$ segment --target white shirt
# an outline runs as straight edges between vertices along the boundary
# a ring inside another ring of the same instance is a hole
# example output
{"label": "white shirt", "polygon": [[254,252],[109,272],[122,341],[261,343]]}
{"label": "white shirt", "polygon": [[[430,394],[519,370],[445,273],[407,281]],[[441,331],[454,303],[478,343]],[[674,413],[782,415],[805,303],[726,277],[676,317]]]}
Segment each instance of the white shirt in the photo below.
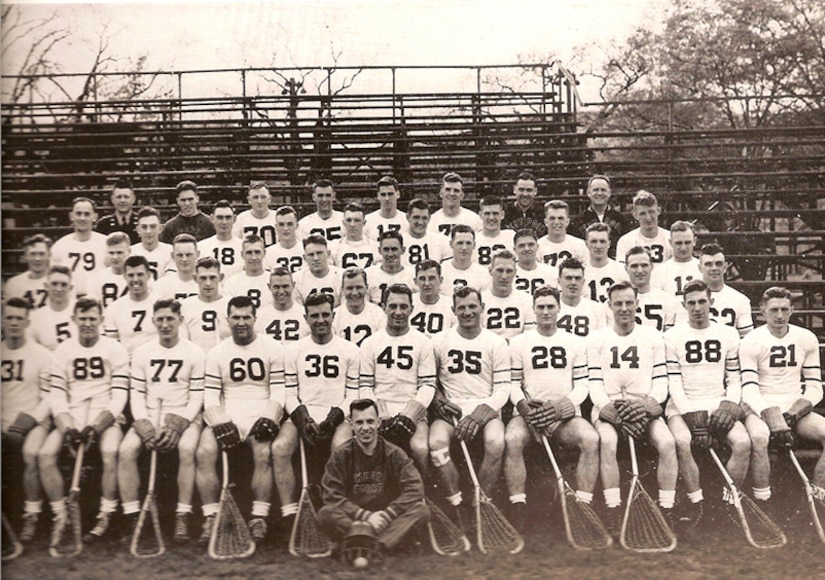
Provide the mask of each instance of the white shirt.
{"label": "white shirt", "polygon": [[323,219],[315,212],[304,217],[299,220],[297,237],[300,240],[312,234],[320,234],[329,242],[343,238],[343,213],[334,209],[329,218]]}
{"label": "white shirt", "polygon": [[549,265],[557,270],[560,263],[569,258],[574,257],[587,264],[589,256],[584,240],[566,233],[565,238],[562,242],[553,242],[548,236],[544,236],[538,240],[537,256],[537,260]]}
{"label": "white shirt", "polygon": [[640,246],[648,249],[650,253],[654,273],[657,265],[672,257],[672,248],[670,242],[670,234],[669,230],[659,227],[655,237],[649,238],[643,235],[639,227],[625,234],[617,241],[617,260],[624,265],[627,252],[633,247]]}
{"label": "white shirt", "polygon": [[276,216],[274,211],[269,210],[267,215],[262,218],[255,217],[251,209],[241,212],[237,217],[232,232],[233,237],[242,240],[248,236],[254,234],[260,236],[264,241],[265,247],[268,247],[276,243]]}
{"label": "white shirt", "polygon": [[229,240],[225,241],[218,240],[217,236],[211,236],[198,242],[198,247],[201,257],[209,256],[213,257],[220,262],[220,271],[225,279],[243,270],[244,264],[242,257],[242,242],[240,239],[233,237]]}
{"label": "white shirt", "polygon": [[453,217],[447,216],[443,209],[438,210],[432,214],[428,227],[430,231],[442,234],[449,239],[451,232],[452,226],[458,224],[464,224],[469,226],[477,233],[481,231],[483,227],[482,221],[479,215],[475,212],[460,206],[457,215]]}

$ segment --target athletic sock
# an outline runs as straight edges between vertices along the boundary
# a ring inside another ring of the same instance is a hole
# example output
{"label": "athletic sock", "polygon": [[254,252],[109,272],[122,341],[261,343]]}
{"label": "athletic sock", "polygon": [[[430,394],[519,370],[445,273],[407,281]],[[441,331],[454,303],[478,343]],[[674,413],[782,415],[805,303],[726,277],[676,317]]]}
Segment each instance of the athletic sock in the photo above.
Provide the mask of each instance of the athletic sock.
{"label": "athletic sock", "polygon": [[251,513],[252,517],[259,517],[264,518],[268,517],[270,510],[271,505],[270,502],[259,501],[255,500],[252,505],[252,509]]}
{"label": "athletic sock", "polygon": [[117,510],[118,504],[118,500],[116,499],[112,500],[104,498],[101,498],[100,505],[100,511],[109,514],[113,513]]}
{"label": "athletic sock", "polygon": [[674,507],[675,502],[675,498],[676,490],[659,490],[659,507],[666,509],[670,509]]}
{"label": "athletic sock", "polygon": [[520,493],[518,494],[514,494],[510,496],[509,497],[510,503],[512,504],[516,504],[520,503],[522,504],[526,504],[526,493]]}
{"label": "athletic sock", "polygon": [[604,496],[605,502],[608,508],[617,508],[621,506],[621,501],[620,488],[617,487],[613,488],[609,488],[604,490]]}
{"label": "athletic sock", "polygon": [[703,490],[700,488],[699,490],[692,492],[687,493],[687,496],[691,503],[695,504],[703,501]]}
{"label": "athletic sock", "polygon": [[754,487],[753,492],[754,498],[758,500],[765,501],[769,500],[772,494],[771,487],[770,486],[763,488],[758,488]]}
{"label": "athletic sock", "polygon": [[594,495],[593,493],[587,492],[580,490],[576,490],[575,495],[576,499],[581,502],[587,504],[591,504],[593,499]]}
{"label": "athletic sock", "polygon": [[31,514],[40,514],[42,511],[42,500],[30,501],[26,500],[24,503],[24,513]]}
{"label": "athletic sock", "polygon": [[282,517],[288,517],[297,514],[298,508],[298,502],[294,502],[288,504],[282,505],[280,509]]}
{"label": "athletic sock", "polygon": [[131,501],[129,502],[124,502],[122,505],[123,514],[126,515],[139,512],[140,510],[140,501]]}
{"label": "athletic sock", "polygon": [[55,501],[49,501],[52,512],[56,515],[60,514],[64,514],[67,512],[66,500],[65,498]]}
{"label": "athletic sock", "polygon": [[462,494],[460,491],[455,494],[447,497],[447,499],[451,505],[456,506],[457,506],[461,505],[462,501]]}
{"label": "athletic sock", "polygon": [[212,516],[217,514],[219,505],[218,503],[212,503],[208,504],[202,504],[202,512],[204,517]]}
{"label": "athletic sock", "polygon": [[183,514],[191,514],[193,510],[192,505],[188,504],[184,504],[179,502],[177,505],[176,509],[176,513]]}

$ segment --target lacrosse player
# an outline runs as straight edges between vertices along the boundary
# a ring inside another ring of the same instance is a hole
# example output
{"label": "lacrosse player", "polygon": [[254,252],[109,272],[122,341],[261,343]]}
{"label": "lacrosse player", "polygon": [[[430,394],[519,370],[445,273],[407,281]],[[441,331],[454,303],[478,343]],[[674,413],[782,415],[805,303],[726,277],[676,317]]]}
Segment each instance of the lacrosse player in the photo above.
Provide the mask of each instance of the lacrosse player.
{"label": "lacrosse player", "polygon": [[263,241],[266,248],[276,244],[275,212],[270,209],[271,195],[267,183],[260,181],[256,181],[249,184],[247,195],[250,209],[239,214],[236,219],[232,231],[233,238],[244,240],[251,235],[258,235]]}
{"label": "lacrosse player", "polygon": [[359,268],[349,268],[342,273],[342,285],[343,303],[334,310],[333,333],[359,346],[367,338],[383,327],[386,321],[386,316],[379,305],[366,299],[370,291],[370,287],[367,281],[367,273]]}
{"label": "lacrosse player", "polygon": [[46,279],[43,285],[46,292],[47,300],[45,305],[31,312],[28,333],[34,341],[52,351],[62,342],[70,338],[73,333],[73,325],[72,321],[74,298],[73,274],[67,265],[55,265],[49,267]]}
{"label": "lacrosse player", "polygon": [[190,540],[188,524],[192,511],[192,499],[195,480],[195,454],[202,429],[200,414],[202,408],[205,354],[196,344],[180,337],[180,330],[183,323],[180,302],[168,299],[160,299],[154,303],[152,321],[158,333],[158,339],[137,348],[133,353],[130,371],[130,407],[135,422],[119,446],[118,482],[123,512],[127,523],[125,540],[131,540],[137,523],[140,509],[138,459],[143,448],[167,452],[177,449],[179,460],[177,481],[178,493],[174,537],[176,543]]}
{"label": "lacrosse player", "polygon": [[670,234],[667,229],[659,227],[658,220],[661,209],[655,196],[651,193],[641,189],[634,197],[632,201],[633,205],[632,214],[640,226],[625,234],[618,240],[616,254],[618,260],[622,261],[631,247],[640,246],[647,248],[650,253],[654,271],[657,265],[671,258],[673,254],[670,242]]}
{"label": "lacrosse player", "polygon": [[451,306],[451,299],[440,292],[443,281],[441,274],[441,265],[435,260],[428,259],[417,263],[415,267],[416,274],[415,283],[419,291],[413,294],[413,315],[409,323],[421,332],[430,337],[455,325],[455,316]]}
{"label": "lacrosse player", "polygon": [[402,259],[405,253],[404,238],[400,231],[391,230],[381,234],[378,241],[378,247],[382,262],[366,269],[370,282],[370,301],[376,304],[381,304],[384,291],[392,284],[401,283],[414,288],[414,266],[405,265]]}
{"label": "lacrosse player", "polygon": [[103,269],[106,255],[106,236],[93,230],[97,216],[96,205],[94,201],[86,197],[78,197],[73,200],[72,209],[69,215],[73,227],[73,231],[55,241],[51,248],[51,264],[63,264],[69,266],[72,271],[78,296],[86,293],[88,275],[97,270]]}
{"label": "lacrosse player", "polygon": [[[49,414],[49,371],[52,353],[28,337],[26,333],[30,320],[31,304],[24,298],[16,296],[7,300],[2,311],[2,326],[3,338],[0,348],[2,359],[2,404],[1,408],[3,455],[4,460],[22,451],[24,465],[22,481],[25,500],[23,518],[23,526],[19,537],[22,542],[30,542],[35,536],[42,505],[37,459],[37,454],[46,437],[50,427]],[[20,485],[19,473],[7,469],[4,461],[3,480],[12,480],[15,488]]]}
{"label": "lacrosse player", "polygon": [[360,397],[376,401],[381,422],[380,434],[389,441],[409,451],[421,473],[425,473],[428,465],[428,425],[426,419],[426,410],[432,400],[435,390],[435,367],[432,343],[424,334],[410,327],[410,316],[413,309],[412,292],[408,286],[401,284],[394,284],[387,289],[384,306],[386,317],[385,327],[365,340],[361,346],[360,371]]}
{"label": "lacrosse player", "polygon": [[256,321],[256,332],[267,335],[281,343],[285,341],[296,341],[310,333],[303,315],[304,310],[302,306],[296,303],[293,298],[294,286],[292,274],[288,268],[281,266],[276,266],[269,275],[269,290],[273,301],[259,310]]}
{"label": "lacrosse player", "polygon": [[141,242],[131,245],[129,256],[144,256],[148,260],[153,279],[157,280],[165,275],[166,271],[172,264],[172,245],[158,241],[161,230],[161,220],[159,211],[152,207],[143,207],[138,212],[137,232]]}
{"label": "lacrosse player", "polygon": [[104,312],[106,335],[121,342],[131,354],[138,346],[153,341],[157,336],[156,328],[151,323],[151,317],[152,307],[157,297],[150,290],[151,271],[147,259],[142,256],[130,256],[125,263],[124,277],[128,285],[128,294],[110,305]]}
{"label": "lacrosse player", "polygon": [[366,215],[366,236],[369,241],[374,242],[386,231],[402,231],[407,229],[407,218],[406,213],[398,209],[398,202],[400,195],[398,182],[392,175],[385,175],[378,180],[377,185],[376,197],[380,208]]}
{"label": "lacrosse player", "polygon": [[582,295],[584,284],[584,265],[578,258],[566,258],[559,266],[558,284],[561,292],[560,313],[557,323],[558,327],[573,334],[584,337],[597,330],[605,327],[607,323],[607,315],[603,304],[592,300]]}
{"label": "lacrosse player", "polygon": [[488,267],[490,275],[490,288],[482,292],[482,299],[485,306],[483,314],[483,327],[494,332],[508,340],[534,326],[535,322],[533,315],[532,300],[527,293],[514,291],[514,280],[516,269],[516,257],[510,250],[501,250],[494,255]]}
{"label": "lacrosse player", "polygon": [[457,224],[451,230],[449,243],[452,250],[452,259],[443,261],[441,265],[444,289],[448,293],[459,287],[468,286],[482,291],[488,288],[490,284],[490,277],[489,270],[473,261],[475,250],[475,232],[469,225]]}
{"label": "lacrosse player", "polygon": [[638,301],[635,289],[628,282],[618,282],[608,290],[608,304],[613,314],[614,324],[588,336],[587,356],[589,371],[588,384],[593,405],[592,419],[600,438],[600,472],[608,514],[607,520],[612,529],[620,519],[620,506],[619,471],[616,457],[619,431],[638,439],[648,437],[658,453],[657,475],[659,487],[659,504],[668,518],[674,505],[678,466],[673,436],[662,417],[663,413],[662,405],[668,393],[668,383],[664,343],[661,333],[651,328],[636,324],[635,317]]}
{"label": "lacrosse player", "polygon": [[459,487],[459,474],[450,456],[450,443],[454,437],[468,442],[481,435],[484,447],[484,456],[479,473],[479,481],[485,493],[489,493],[500,477],[504,450],[504,425],[500,417],[500,410],[507,401],[510,393],[510,358],[506,340],[491,331],[482,328],[481,321],[484,305],[479,291],[469,286],[457,289],[453,294],[453,307],[457,320],[456,326],[438,334],[433,338],[437,375],[441,388],[437,390],[430,407],[434,417],[430,427],[429,445],[431,459],[445,488],[448,501],[455,507],[457,517],[462,503],[462,494]]}
{"label": "lacrosse player", "polygon": [[603,223],[595,223],[588,226],[585,235],[585,242],[589,255],[589,260],[586,265],[585,270],[584,289],[585,295],[594,301],[602,303],[606,302],[608,288],[618,281],[628,281],[628,276],[625,268],[616,261],[608,257],[608,252],[610,245],[610,227]]}
{"label": "lacrosse player", "polygon": [[430,216],[430,207],[426,200],[418,197],[409,202],[406,216],[407,222],[406,231],[407,235],[407,250],[406,257],[409,264],[415,266],[420,262],[426,260],[433,260],[439,263],[443,260],[449,258],[451,254],[448,239],[438,231],[429,230]]}
{"label": "lacrosse player", "polygon": [[264,265],[265,269],[274,270],[277,266],[288,268],[293,275],[304,266],[303,245],[296,235],[298,227],[297,222],[297,212],[290,206],[281,206],[275,212],[275,224],[277,236],[277,240],[275,244],[267,248]]}
{"label": "lacrosse player", "polygon": [[50,264],[52,240],[43,234],[35,234],[24,239],[21,248],[23,252],[22,260],[27,266],[26,271],[11,277],[3,284],[2,293],[4,300],[14,297],[21,297],[27,300],[33,309],[42,308],[46,303],[47,291],[44,285]]}
{"label": "lacrosse player", "polygon": [[580,453],[576,473],[576,499],[591,504],[599,467],[599,437],[593,426],[581,416],[580,404],[587,398],[587,364],[585,339],[558,329],[556,324],[561,300],[559,290],[549,286],[537,288],[533,296],[533,309],[536,321],[536,328],[511,338],[509,348],[511,361],[512,387],[510,398],[518,411],[507,424],[505,435],[506,451],[504,462],[504,475],[511,501],[512,521],[517,528],[523,527],[527,508],[525,488],[526,474],[523,452],[532,437],[531,430],[563,444],[577,447]]}
{"label": "lacrosse player", "polygon": [[537,260],[537,236],[531,229],[520,229],[514,233],[514,249],[517,259],[516,271],[514,284],[516,289],[531,294],[538,288],[547,284],[558,288],[558,270]]}
{"label": "lacrosse player", "polygon": [[629,250],[625,256],[625,267],[629,276],[630,282],[637,291],[638,303],[636,317],[637,324],[651,327],[663,332],[669,329],[674,325],[680,310],[683,310],[675,296],[660,289],[651,286],[651,273],[653,269],[649,250],[641,246],[635,246]]}
{"label": "lacrosse player", "polygon": [[343,225],[343,213],[334,209],[333,205],[336,199],[336,193],[332,182],[323,178],[315,182],[312,187],[312,199],[316,205],[316,211],[302,218],[298,223],[299,239],[313,235],[319,235],[329,242],[340,239],[342,235]]}
{"label": "lacrosse player", "polygon": [[476,263],[483,266],[490,266],[494,255],[503,250],[513,250],[515,232],[510,229],[502,229],[502,221],[504,214],[502,202],[498,196],[486,196],[479,203],[481,217],[483,225],[482,229],[476,236]]}
{"label": "lacrosse player", "polygon": [[88,277],[87,296],[100,301],[105,310],[113,301],[126,295],[128,291],[128,284],[125,279],[124,274],[125,261],[130,254],[130,241],[127,233],[117,231],[107,235],[106,240],[106,253],[107,267],[94,272]]}
{"label": "lacrosse player", "polygon": [[228,298],[221,295],[222,268],[219,259],[207,256],[198,259],[195,268],[195,279],[198,285],[199,291],[198,295],[189,297],[181,302],[181,312],[189,339],[206,352],[230,336],[230,332],[226,316]]}
{"label": "lacrosse player", "polygon": [[451,236],[452,228],[457,225],[464,224],[474,232],[482,230],[482,222],[480,216],[473,211],[461,206],[461,202],[465,196],[463,189],[463,178],[455,172],[449,172],[443,176],[439,195],[443,206],[432,214],[428,227],[430,231],[437,232],[445,236]]}
{"label": "lacrosse player", "polygon": [[196,480],[205,519],[199,543],[208,544],[218,509],[219,482],[216,467],[219,451],[227,451],[245,442],[251,447],[253,462],[252,490],[253,500],[249,528],[253,541],[263,541],[267,534],[266,518],[269,514],[272,489],[272,468],[270,444],[278,432],[284,406],[282,354],[269,339],[254,332],[256,308],[250,297],[241,295],[228,300],[227,317],[232,336],[207,352],[204,392],[204,419],[208,427],[202,431],[196,454],[197,471]]}
{"label": "lacrosse player", "polygon": [[117,422],[128,400],[128,377],[129,355],[125,347],[114,339],[101,335],[103,315],[100,303],[92,299],[81,298],[74,304],[73,321],[77,328],[77,335],[61,343],[53,353],[50,375],[50,399],[51,409],[57,428],[48,435],[38,455],[42,485],[49,499],[54,518],[50,545],[59,545],[67,523],[67,509],[64,494],[64,482],[57,462],[62,448],[66,447],[73,452],[81,445],[91,446],[98,442],[103,466],[101,483],[102,495],[96,525],[83,539],[87,542],[93,542],[104,537],[110,529],[111,519],[117,508],[117,450],[122,438],[122,432]]}
{"label": "lacrosse player", "polygon": [[570,223],[568,204],[561,200],[550,200],[544,204],[545,220],[547,234],[538,240],[538,253],[540,261],[553,267],[558,267],[565,259],[574,258],[585,262],[589,253],[583,240],[567,233],[567,229]]}
{"label": "lacrosse player", "polygon": [[327,241],[321,234],[312,234],[302,240],[304,251],[303,257],[306,266],[293,274],[295,287],[294,294],[295,301],[303,305],[307,297],[315,293],[322,292],[331,294],[334,298],[336,307],[340,303],[342,288],[342,270],[336,266],[330,265],[331,260]]}
{"label": "lacrosse player", "polygon": [[280,433],[271,446],[275,472],[275,481],[280,499],[282,516],[288,525],[297,512],[298,506],[295,495],[296,479],[291,460],[299,445],[299,437],[311,448],[323,451],[327,448],[335,449],[352,437],[352,430],[345,420],[344,408],[348,408],[349,402],[358,397],[360,353],[356,345],[333,333],[333,296],[325,292],[308,295],[304,304],[306,320],[312,334],[296,342],[289,343],[284,353],[286,392],[286,410],[292,419],[283,423]]}
{"label": "lacrosse player", "polygon": [[656,267],[652,277],[651,285],[655,288],[659,288],[674,296],[682,296],[686,284],[692,280],[702,280],[702,274],[699,269],[699,260],[693,256],[696,241],[694,224],[684,221],[677,221],[672,224],[670,231],[670,243],[673,252],[673,256]]}
{"label": "lacrosse player", "polygon": [[745,411],[740,407],[741,389],[738,352],[739,348],[739,335],[733,328],[711,322],[710,309],[712,302],[711,291],[702,280],[692,280],[683,287],[683,305],[688,314],[688,322],[678,324],[664,334],[665,340],[670,396],[666,409],[668,424],[674,436],[680,472],[685,483],[689,505],[687,519],[692,528],[696,527],[703,515],[703,491],[700,485],[699,471],[691,449],[705,452],[712,443],[712,437],[731,448],[731,456],[726,467],[739,488],[744,483],[750,460],[751,442],[744,425]]}
{"label": "lacrosse player", "polygon": [[711,288],[713,299],[711,314],[713,320],[736,328],[739,332],[741,338],[753,330],[753,324],[750,300],[744,294],[725,284],[725,275],[727,264],[722,248],[717,244],[704,244],[700,251],[699,266],[704,282]]}
{"label": "lacrosse player", "polygon": [[343,222],[345,230],[345,235],[342,239],[329,243],[330,254],[334,265],[342,269],[357,267],[366,269],[378,261],[379,257],[377,242],[377,238],[369,238],[364,235],[365,218],[365,210],[362,204],[355,202],[346,204],[343,214]]}
{"label": "lacrosse player", "polygon": [[242,243],[242,257],[244,264],[243,270],[225,279],[223,283],[223,292],[230,297],[245,295],[251,299],[256,309],[271,304],[272,298],[269,288],[269,274],[264,268],[263,263],[266,249],[262,238],[254,233],[245,237]]}
{"label": "lacrosse player", "polygon": [[156,282],[153,288],[153,293],[162,298],[173,298],[180,301],[188,297],[197,295],[199,290],[195,277],[195,266],[200,254],[197,241],[194,236],[186,233],[180,233],[173,239],[171,256],[173,264],[165,275]]}
{"label": "lacrosse player", "polygon": [[[243,240],[233,235],[236,219],[235,210],[227,199],[222,199],[214,204],[211,219],[215,228],[215,235],[206,238],[197,243],[200,253],[204,258],[210,256],[219,261],[224,277],[229,277],[243,270],[243,261],[241,257]],[[252,228],[257,230],[257,225]]]}

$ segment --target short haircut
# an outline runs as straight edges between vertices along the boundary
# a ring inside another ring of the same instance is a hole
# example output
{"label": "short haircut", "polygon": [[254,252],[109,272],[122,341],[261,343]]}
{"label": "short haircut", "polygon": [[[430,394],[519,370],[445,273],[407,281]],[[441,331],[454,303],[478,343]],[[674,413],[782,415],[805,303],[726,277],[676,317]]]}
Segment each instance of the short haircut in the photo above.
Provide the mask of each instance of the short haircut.
{"label": "short haircut", "polygon": [[389,186],[393,187],[397,192],[399,188],[398,182],[394,176],[390,175],[386,175],[381,177],[378,181],[376,185],[377,189],[383,186]]}
{"label": "short haircut", "polygon": [[497,252],[492,256],[491,261],[491,265],[498,259],[511,260],[515,262],[517,261],[517,258],[513,252],[507,249],[504,249]]}
{"label": "short haircut", "polygon": [[672,225],[670,229],[671,234],[675,232],[682,231],[691,231],[695,236],[695,226],[690,222],[682,220],[676,220]]}
{"label": "short haircut", "polygon": [[533,296],[533,304],[535,304],[538,298],[546,296],[551,296],[555,298],[557,304],[560,304],[560,291],[556,288],[552,286],[548,285],[543,285],[535,289]]}
{"label": "short haircut", "polygon": [[53,274],[61,274],[67,276],[72,279],[73,275],[72,270],[68,266],[60,264],[56,264],[50,266],[47,272],[47,278]]}
{"label": "short haircut", "polygon": [[415,265],[415,273],[416,277],[421,271],[429,270],[427,269],[435,268],[439,276],[441,275],[441,267],[440,263],[434,260],[430,259],[426,259],[419,262]]}
{"label": "short haircut", "polygon": [[479,207],[482,208],[485,206],[493,206],[495,205],[502,206],[502,202],[501,197],[493,195],[489,195],[482,198],[479,203]]}
{"label": "short haircut", "polygon": [[125,260],[124,264],[124,268],[145,267],[147,271],[151,272],[151,266],[148,260],[145,256],[139,255],[131,255]]}
{"label": "short haircut", "polygon": [[167,298],[161,298],[156,301],[153,306],[153,313],[165,308],[170,308],[174,314],[181,315],[181,305],[179,301],[175,299]]}
{"label": "short haircut", "polygon": [[720,253],[724,255],[724,251],[721,245],[714,243],[707,243],[702,245],[700,249],[700,255],[714,255]]}
{"label": "short haircut", "polygon": [[597,180],[603,180],[607,182],[608,188],[612,187],[611,179],[607,175],[601,174],[595,174],[588,179],[587,186],[588,191],[593,182]]}
{"label": "short haircut", "polygon": [[350,416],[356,411],[363,412],[370,408],[374,408],[378,415],[378,409],[376,404],[374,400],[370,399],[356,399],[350,402]]}
{"label": "short haircut", "polygon": [[278,208],[275,212],[276,218],[284,215],[293,214],[297,217],[297,212],[292,206],[286,205]]}
{"label": "short haircut", "polygon": [[189,243],[193,244],[197,247],[197,239],[193,235],[186,233],[182,233],[175,236],[172,242],[172,246],[179,244]]}
{"label": "short haircut", "polygon": [[240,295],[232,297],[228,302],[227,305],[227,315],[230,314],[233,307],[238,309],[247,308],[251,307],[253,315],[256,315],[257,309],[256,305],[248,295]]}
{"label": "short haircut", "polygon": [[196,262],[195,269],[196,273],[199,269],[218,269],[220,272],[221,264],[219,260],[211,256],[205,256],[200,258]]}
{"label": "short haircut", "polygon": [[126,189],[134,191],[131,181],[121,179],[123,180],[117,180],[112,186],[110,191],[113,193],[115,189]]}
{"label": "short haircut", "polygon": [[442,178],[442,183],[460,183],[463,185],[464,181],[462,177],[458,173],[454,172],[449,172],[444,174]]}
{"label": "short haircut", "polygon": [[288,268],[281,266],[273,268],[270,272],[270,277],[269,275],[270,281],[273,276],[289,276],[292,280],[292,273]]}
{"label": "short haircut", "polygon": [[131,245],[131,241],[129,237],[125,232],[120,231],[116,231],[111,233],[106,236],[106,246],[109,247],[116,246],[122,244],[127,244]]}
{"label": "short haircut", "polygon": [[642,206],[646,207],[650,207],[658,205],[658,202],[655,196],[651,193],[645,190],[639,190],[633,198],[632,202],[634,207]]}
{"label": "short haircut", "polygon": [[652,258],[649,249],[643,246],[634,246],[627,251],[625,257],[625,264],[631,256],[638,255],[646,255],[652,263]]}
{"label": "short haircut", "polygon": [[464,224],[455,224],[451,227],[450,236],[451,241],[455,239],[458,234],[467,233],[471,234],[475,241],[475,232],[471,226]]}
{"label": "short haircut", "polygon": [[409,202],[407,210],[409,212],[414,209],[421,210],[426,210],[429,214],[430,208],[429,203],[424,199],[419,197],[415,198]]}
{"label": "short haircut", "polygon": [[161,222],[161,217],[159,212],[156,208],[149,206],[144,206],[139,209],[137,213],[137,218],[139,222],[142,218],[151,217],[156,217]]}
{"label": "short haircut", "polygon": [[771,299],[777,298],[782,299],[787,299],[792,301],[792,295],[790,291],[783,287],[779,286],[774,286],[765,290],[762,295],[760,301],[760,305],[764,305]]}
{"label": "short haircut", "polygon": [[196,183],[190,180],[185,180],[180,182],[176,186],[176,195],[178,196],[182,193],[187,191],[191,191],[198,195],[198,187]]}
{"label": "short haircut", "polygon": [[359,202],[348,202],[344,208],[344,212],[356,212],[366,214],[365,206]]}
{"label": "short haircut", "polygon": [[342,285],[345,280],[353,279],[362,276],[365,285],[367,285],[367,274],[365,270],[361,268],[357,267],[347,267],[342,273]]}
{"label": "short haircut", "polygon": [[582,261],[575,257],[571,257],[562,261],[559,265],[559,275],[561,276],[562,271],[565,269],[573,269],[585,271],[585,267]]}
{"label": "short haircut", "polygon": [[626,290],[633,290],[634,296],[638,296],[638,291],[630,282],[626,281],[619,281],[610,286],[607,291],[608,299],[611,299],[613,294],[616,292]]}
{"label": "short haircut", "polygon": [[80,203],[88,203],[92,206],[92,210],[95,214],[97,211],[97,207],[95,201],[88,197],[80,196],[82,197],[75,197],[72,201],[72,211],[74,211],[76,205]]}
{"label": "short haircut", "polygon": [[252,181],[248,187],[247,194],[255,190],[261,189],[265,189],[269,194],[269,188],[265,181]]}
{"label": "short haircut", "polygon": [[547,201],[544,205],[544,211],[545,217],[550,210],[563,210],[569,214],[569,205],[563,200],[554,199]]}
{"label": "short haircut", "polygon": [[330,293],[321,291],[320,292],[316,292],[306,297],[304,304],[305,312],[308,312],[309,308],[313,306],[317,306],[327,304],[330,306],[330,310],[334,310],[335,297]]}
{"label": "short haircut", "polygon": [[93,309],[97,309],[102,316],[103,311],[101,303],[97,300],[89,297],[83,296],[85,297],[78,298],[74,306],[73,310],[73,314],[87,312]]}
{"label": "short haircut", "polygon": [[534,186],[537,185],[537,180],[531,172],[527,171],[523,171],[517,176],[516,181],[524,180],[525,181],[529,181],[533,182]]}
{"label": "short haircut", "polygon": [[468,286],[460,286],[455,288],[453,292],[453,305],[455,306],[457,300],[465,298],[473,294],[478,298],[479,303],[483,303],[481,292],[475,288]]}
{"label": "short haircut", "polygon": [[22,245],[23,249],[25,249],[39,243],[43,243],[47,245],[48,248],[51,248],[53,242],[50,238],[45,235],[41,233],[39,233],[27,237],[23,240]]}
{"label": "short haircut", "polygon": [[212,212],[214,216],[215,211],[219,209],[227,209],[231,210],[232,214],[236,214],[236,211],[232,204],[229,200],[225,199],[221,199],[214,204]]}
{"label": "short haircut", "polygon": [[319,234],[310,234],[302,240],[302,245],[305,250],[309,245],[314,244],[323,245],[324,247],[328,247],[328,243],[325,237]]}
{"label": "short haircut", "polygon": [[20,308],[26,310],[27,315],[32,308],[29,302],[25,299],[21,297],[16,296],[12,297],[5,301],[4,308]]}
{"label": "short haircut", "polygon": [[394,239],[398,241],[402,248],[404,247],[404,241],[403,236],[399,230],[388,230],[381,233],[378,239],[378,243],[379,247],[384,240]]}
{"label": "short haircut", "polygon": [[265,247],[265,243],[263,239],[259,235],[255,233],[251,233],[244,237],[242,241],[242,248],[247,245],[256,244],[260,243]]}
{"label": "short haircut", "polygon": [[529,228],[521,228],[515,232],[514,237],[514,244],[521,238],[525,237],[529,237],[536,241],[539,239],[533,229]]}
{"label": "short haircut", "polygon": [[412,295],[412,291],[408,285],[401,283],[394,283],[386,288],[383,295],[382,299],[382,303],[386,303],[387,299],[388,299],[390,294],[400,294],[406,296],[411,304],[413,300]]}
{"label": "short haircut", "polygon": [[611,228],[608,224],[600,222],[596,222],[587,226],[585,233],[585,241],[589,234],[593,232],[603,232],[607,233],[609,238],[611,232]]}
{"label": "short haircut", "polygon": [[703,280],[695,279],[688,282],[683,288],[683,297],[692,292],[705,292],[709,298],[711,295],[711,289]]}
{"label": "short haircut", "polygon": [[334,185],[332,181],[324,178],[325,179],[319,179],[314,182],[312,186],[313,190],[317,188],[325,188],[329,187],[334,189]]}

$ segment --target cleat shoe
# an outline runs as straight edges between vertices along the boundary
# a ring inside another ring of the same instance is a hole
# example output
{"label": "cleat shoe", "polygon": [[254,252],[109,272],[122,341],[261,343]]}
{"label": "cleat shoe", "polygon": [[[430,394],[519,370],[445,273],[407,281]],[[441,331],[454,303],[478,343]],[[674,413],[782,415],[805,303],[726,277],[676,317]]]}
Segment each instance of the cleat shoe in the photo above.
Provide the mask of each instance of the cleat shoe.
{"label": "cleat shoe", "polygon": [[28,543],[32,541],[36,535],[39,517],[39,513],[24,513],[23,518],[23,523],[21,531],[19,535],[19,540],[23,543]]}
{"label": "cleat shoe", "polygon": [[514,503],[510,505],[510,522],[517,531],[524,534],[528,511],[527,503]]}
{"label": "cleat shoe", "polygon": [[659,509],[666,521],[671,530],[675,530],[676,516],[675,518],[674,508],[666,508],[659,506]]}
{"label": "cleat shoe", "polygon": [[267,525],[263,517],[255,517],[250,520],[248,525],[252,539],[257,543],[264,541],[267,534]]}
{"label": "cleat shoe", "polygon": [[55,514],[53,518],[51,535],[50,540],[50,547],[56,547],[61,544],[62,538],[67,526],[68,520],[68,513],[64,511]]}
{"label": "cleat shoe", "polygon": [[288,534],[292,531],[297,514],[293,513],[285,516],[282,516],[279,523],[280,528]]}
{"label": "cleat shoe", "polygon": [[198,544],[205,545],[209,543],[212,533],[216,518],[216,514],[211,514],[213,515],[206,516],[203,523],[202,532],[198,540]]}
{"label": "cleat shoe", "polygon": [[611,508],[607,508],[605,511],[605,515],[604,524],[609,534],[613,537],[617,537],[620,535],[624,511],[622,506]]}
{"label": "cleat shoe", "polygon": [[178,512],[175,517],[175,523],[173,539],[174,542],[179,544],[189,542],[191,539],[189,532],[189,513],[182,513]]}
{"label": "cleat shoe", "polygon": [[100,541],[106,535],[110,528],[110,520],[112,514],[104,512],[99,512],[96,518],[96,524],[89,533],[84,536],[83,541],[86,543],[94,543]]}
{"label": "cleat shoe", "polygon": [[122,529],[124,530],[120,543],[125,546],[130,545],[135,533],[137,529],[140,512],[136,512],[123,515],[123,525]]}

